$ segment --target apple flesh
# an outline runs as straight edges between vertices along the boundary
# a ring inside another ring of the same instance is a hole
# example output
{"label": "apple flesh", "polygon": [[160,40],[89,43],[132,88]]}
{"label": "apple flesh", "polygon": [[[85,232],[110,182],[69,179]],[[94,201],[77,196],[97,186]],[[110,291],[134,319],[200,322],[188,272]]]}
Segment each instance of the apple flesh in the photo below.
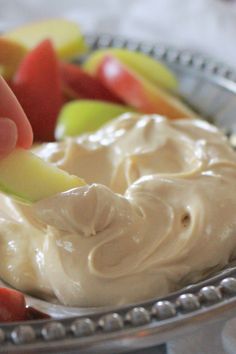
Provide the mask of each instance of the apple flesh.
{"label": "apple flesh", "polygon": [[152,83],[158,86],[171,91],[176,91],[178,86],[177,80],[174,74],[168,69],[166,65],[142,53],[131,51],[127,49],[122,49],[114,48],[112,49],[104,49],[98,50],[91,54],[88,58],[83,65],[84,69],[89,73],[94,75],[96,72],[98,67],[105,56],[111,55],[117,59],[128,68],[130,69]]}
{"label": "apple flesh", "polygon": [[95,131],[110,120],[124,113],[135,111],[131,108],[126,106],[100,101],[92,100],[78,100],[65,104],[61,111],[59,116],[55,135],[58,140],[68,136],[77,136],[84,133],[89,132]]}
{"label": "apple flesh", "polygon": [[84,181],[76,176],[71,175],[60,169],[44,161],[29,151],[21,148],[17,148],[10,154],[6,157],[0,160],[0,191],[24,202],[35,202],[44,198],[46,198],[54,194],[68,190],[77,187],[85,185]]}
{"label": "apple flesh", "polygon": [[52,42],[59,57],[63,59],[70,59],[83,53],[87,50],[87,47],[78,25],[76,23],[63,19],[51,19],[48,20],[32,23],[18,28],[3,35],[3,37],[14,41],[24,46],[29,50],[33,49],[36,46],[41,42],[46,39],[50,39]]}
{"label": "apple flesh", "polygon": [[110,55],[106,55],[102,60],[96,71],[96,76],[102,81],[104,85],[112,91],[129,105],[136,108],[138,111],[149,114],[155,113],[166,116],[173,119],[180,118],[185,118],[196,117],[196,114],[185,105],[176,97],[157,87],[133,71],[129,69],[122,63],[114,57]]}
{"label": "apple flesh", "polygon": [[16,42],[12,40],[10,40],[6,38],[0,37],[0,69],[1,69],[0,73],[4,78],[8,80],[11,79],[17,68],[25,55],[26,55],[27,51],[25,47],[21,44],[19,44]]}

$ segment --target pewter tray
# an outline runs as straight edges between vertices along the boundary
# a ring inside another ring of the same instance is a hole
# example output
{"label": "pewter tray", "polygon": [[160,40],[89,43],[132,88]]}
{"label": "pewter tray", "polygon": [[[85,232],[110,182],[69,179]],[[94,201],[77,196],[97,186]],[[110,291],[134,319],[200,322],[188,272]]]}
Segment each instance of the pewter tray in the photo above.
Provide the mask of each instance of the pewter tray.
{"label": "pewter tray", "polygon": [[[0,325],[0,352],[51,353],[49,352],[62,353],[68,352],[114,354],[150,347],[168,340],[175,336],[182,335],[195,330],[204,324],[224,320],[236,315],[236,267],[232,263],[228,268],[201,282],[187,287],[164,298],[153,299],[144,303],[134,304],[125,307],[100,309],[82,309],[68,308],[27,297],[28,303],[53,315],[54,320],[42,320]],[[179,81],[179,93],[198,113],[222,129],[229,137],[231,143],[236,146],[236,77],[230,69],[222,65],[200,55],[157,44],[140,43],[122,38],[115,38],[108,35],[97,36],[88,35],[87,40],[92,50],[99,48],[114,47],[127,48],[143,52],[165,62],[175,73]]]}

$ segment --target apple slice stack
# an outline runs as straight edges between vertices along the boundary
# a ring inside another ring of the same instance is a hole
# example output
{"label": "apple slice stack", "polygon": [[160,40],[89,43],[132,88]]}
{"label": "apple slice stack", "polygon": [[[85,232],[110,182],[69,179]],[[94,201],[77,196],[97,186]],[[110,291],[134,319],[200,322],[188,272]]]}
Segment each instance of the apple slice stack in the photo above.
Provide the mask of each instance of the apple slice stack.
{"label": "apple slice stack", "polygon": [[[193,116],[193,112],[189,109],[178,99],[161,87],[163,83],[159,82],[159,87],[143,75],[135,70],[135,68],[130,68],[128,64],[124,63],[111,54],[105,54],[101,61],[96,68],[96,74],[103,84],[107,87],[121,99],[126,103],[136,108],[139,112],[148,113],[158,113],[173,119],[184,118],[189,118]],[[173,77],[170,81],[169,84],[174,83]]]}
{"label": "apple slice stack", "polygon": [[[165,65],[143,54],[123,49],[111,49],[94,51],[81,66],[70,63],[71,59],[85,53],[88,49],[77,24],[64,20],[49,20],[31,24],[19,28],[0,37],[0,72],[7,80],[29,119],[33,129],[35,141],[52,141],[55,136],[60,139],[68,135],[77,135],[89,131],[94,131],[107,121],[126,111],[136,111],[144,113],[156,113],[164,115],[170,118],[182,118],[195,117],[194,113],[175,96],[178,84],[175,77]],[[72,105],[69,101],[75,101]]]}

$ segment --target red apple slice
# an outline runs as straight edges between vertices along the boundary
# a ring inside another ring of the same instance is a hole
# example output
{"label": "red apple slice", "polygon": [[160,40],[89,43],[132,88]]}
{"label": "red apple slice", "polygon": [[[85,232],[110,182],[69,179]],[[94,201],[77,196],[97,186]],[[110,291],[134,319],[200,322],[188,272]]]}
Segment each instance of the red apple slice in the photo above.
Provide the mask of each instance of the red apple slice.
{"label": "red apple slice", "polygon": [[26,319],[26,305],[24,296],[22,293],[12,289],[4,288],[0,288],[0,321],[3,322],[21,321]]}
{"label": "red apple slice", "polygon": [[121,100],[109,90],[96,78],[87,73],[83,70],[77,65],[61,62],[60,65],[60,73],[62,81],[62,86],[66,97],[73,99],[91,99],[100,100],[117,103],[121,103]]}
{"label": "red apple slice", "polygon": [[192,110],[182,103],[179,99],[154,85],[141,76],[129,69],[117,59],[111,55],[107,55],[102,60],[97,68],[96,75],[104,85],[128,104],[137,109],[138,111],[150,114],[153,113],[157,113],[174,119],[179,118],[183,118],[196,117],[196,114]]}
{"label": "red apple slice", "polygon": [[178,87],[178,83],[177,79],[172,71],[163,63],[145,54],[140,52],[122,48],[107,48],[105,49],[100,49],[96,50],[87,58],[83,64],[83,68],[89,73],[93,75],[96,71],[97,67],[101,61],[103,57],[107,55],[111,55],[116,58],[122,63],[132,70],[157,86],[165,89],[169,91],[176,92]]}
{"label": "red apple slice", "polygon": [[37,141],[49,141],[54,139],[54,131],[56,120],[62,104],[62,96],[58,60],[54,49],[50,40],[45,40],[26,55],[26,56],[21,63],[17,72],[12,82],[12,88],[24,110],[32,126],[34,134],[34,139]]}

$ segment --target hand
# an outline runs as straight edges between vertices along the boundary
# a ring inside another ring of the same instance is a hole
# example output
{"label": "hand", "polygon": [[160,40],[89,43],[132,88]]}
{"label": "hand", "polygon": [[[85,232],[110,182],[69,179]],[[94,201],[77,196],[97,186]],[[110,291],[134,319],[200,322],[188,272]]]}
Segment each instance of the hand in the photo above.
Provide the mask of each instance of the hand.
{"label": "hand", "polygon": [[17,146],[25,148],[30,148],[33,140],[33,136],[32,129],[28,120],[24,112],[12,91],[10,89],[4,80],[0,75],[0,158],[8,154]]}

